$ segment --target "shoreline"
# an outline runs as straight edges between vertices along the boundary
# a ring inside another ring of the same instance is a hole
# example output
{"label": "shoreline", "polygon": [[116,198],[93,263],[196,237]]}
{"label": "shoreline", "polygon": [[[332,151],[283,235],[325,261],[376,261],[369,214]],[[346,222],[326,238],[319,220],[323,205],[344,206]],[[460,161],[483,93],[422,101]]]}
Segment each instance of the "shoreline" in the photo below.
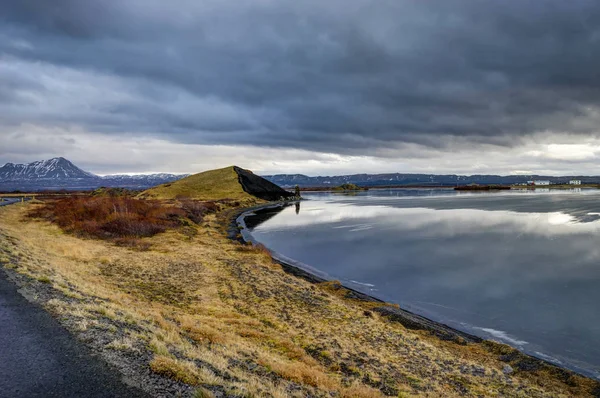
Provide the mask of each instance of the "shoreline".
{"label": "shoreline", "polygon": [[[381,307],[372,309],[391,321],[400,323],[408,329],[426,331],[442,340],[449,341],[462,345],[471,344],[482,344],[493,351],[497,351],[498,347],[488,347],[491,345],[504,346],[514,351],[508,355],[500,355],[500,360],[507,362],[502,358],[513,359],[517,356],[521,357],[519,361],[530,367],[538,369],[546,366],[550,371],[557,372],[562,375],[569,373],[595,381],[600,383],[599,379],[585,373],[583,369],[579,371],[527,353],[506,343],[480,337],[417,314],[402,308],[398,304],[388,303],[375,296],[361,292],[329,277],[326,273],[306,264],[296,261],[266,247],[271,254],[273,261],[281,265],[285,272],[315,284],[330,282],[336,283],[336,288],[347,292],[343,295],[349,299],[371,302],[382,303]],[[239,241],[240,243],[256,245],[260,244],[248,230],[244,218],[270,210],[291,206],[295,202],[272,202],[238,210],[231,217],[227,232],[230,239]]]}
{"label": "shoreline", "polygon": [[[264,248],[238,243],[241,235],[235,222],[243,213],[264,208],[291,205],[295,201],[281,201],[247,207],[230,207],[208,220],[192,236],[186,229],[151,237],[152,249],[142,251],[58,233],[53,225],[23,218],[28,208],[21,206],[1,208],[0,261],[8,274],[15,275],[23,295],[32,298],[59,320],[61,324],[125,377],[130,385],[137,386],[153,396],[238,396],[250,392],[258,396],[270,391],[275,396],[328,396],[337,391],[340,397],[413,396],[599,396],[600,382],[572,372],[545,365],[505,345],[489,341],[475,343],[456,336],[437,334],[422,323],[412,325],[408,316],[397,317],[398,307],[345,288],[339,283],[301,280],[312,274],[295,275],[296,267],[281,267]],[[276,209],[258,218],[247,219],[250,229],[259,221],[277,214]]]}

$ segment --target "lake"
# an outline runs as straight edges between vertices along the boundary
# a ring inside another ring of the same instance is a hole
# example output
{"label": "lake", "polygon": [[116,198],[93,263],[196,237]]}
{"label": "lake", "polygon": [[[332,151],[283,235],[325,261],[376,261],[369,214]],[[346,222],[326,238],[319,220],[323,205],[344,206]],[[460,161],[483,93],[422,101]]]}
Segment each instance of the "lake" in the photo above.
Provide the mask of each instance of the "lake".
{"label": "lake", "polygon": [[600,190],[536,190],[470,193],[439,189],[399,189],[395,190],[372,190],[355,194],[305,193],[306,201],[245,220],[254,239],[281,255],[317,269],[332,279],[340,280],[346,285],[390,302],[398,303],[401,307],[467,332],[509,344],[535,356],[593,377],[600,378]]}

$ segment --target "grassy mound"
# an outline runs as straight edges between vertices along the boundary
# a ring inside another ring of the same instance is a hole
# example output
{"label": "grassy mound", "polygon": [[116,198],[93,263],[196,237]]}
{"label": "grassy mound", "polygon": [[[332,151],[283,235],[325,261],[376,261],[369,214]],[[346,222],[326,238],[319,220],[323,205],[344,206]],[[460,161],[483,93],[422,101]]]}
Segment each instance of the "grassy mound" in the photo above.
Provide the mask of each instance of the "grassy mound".
{"label": "grassy mound", "polygon": [[273,201],[294,196],[293,194],[248,170],[243,169],[236,166],[231,166],[226,168],[202,172],[174,182],[161,185],[143,192],[139,197],[150,199],[175,199],[222,200],[226,199],[244,202],[255,202],[260,199],[269,201]]}
{"label": "grassy mound", "polygon": [[234,166],[208,171],[193,175],[177,181],[160,185],[143,192],[139,197],[154,199],[172,199],[185,198],[203,200],[217,200],[225,198],[239,200],[250,200],[255,198],[244,191],[242,186],[239,182],[238,175],[234,169]]}

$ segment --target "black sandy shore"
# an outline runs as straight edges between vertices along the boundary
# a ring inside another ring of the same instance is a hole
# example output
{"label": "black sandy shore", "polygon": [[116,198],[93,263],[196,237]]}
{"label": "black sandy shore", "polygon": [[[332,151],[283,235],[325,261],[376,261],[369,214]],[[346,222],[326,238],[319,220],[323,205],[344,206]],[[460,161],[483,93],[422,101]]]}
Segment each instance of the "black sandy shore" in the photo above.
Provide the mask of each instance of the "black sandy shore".
{"label": "black sandy shore", "polygon": [[122,381],[119,372],[111,368],[102,360],[94,356],[88,348],[78,341],[47,312],[39,306],[29,301],[18,292],[16,285],[9,280],[5,271],[0,268],[0,398],[70,397],[104,398],[115,397],[146,397],[147,395],[136,389],[128,386]]}
{"label": "black sandy shore", "polygon": [[[373,310],[390,319],[401,323],[409,329],[415,329],[426,330],[444,340],[449,340],[464,344],[471,342],[483,342],[482,338],[458,330],[405,310],[392,306],[380,299],[340,284],[339,288],[344,290],[347,298],[381,303],[381,307],[377,307]],[[245,220],[249,215],[264,215],[265,220],[273,216],[275,211],[294,204],[298,202],[288,201],[290,202],[274,202],[241,210],[234,215],[229,226],[229,237],[244,243],[257,243],[249,232]],[[285,272],[289,273],[313,283],[322,283],[330,280],[326,274],[305,264],[299,263],[276,252],[271,251],[272,259],[280,264]]]}
{"label": "black sandy shore", "polygon": [[[345,286],[340,283],[338,287],[344,292],[347,298],[381,303],[381,306],[372,309],[391,321],[400,323],[408,329],[419,330],[424,330],[441,339],[463,345],[469,343],[485,344],[491,347],[506,346],[506,344],[493,342],[459,330],[395,306],[392,306],[378,298]],[[257,244],[246,226],[245,218],[252,215],[260,215],[266,220],[275,215],[277,210],[299,203],[295,201],[287,201],[285,202],[274,202],[240,210],[232,217],[228,232],[230,238],[246,244]],[[534,371],[546,369],[568,383],[570,378],[575,374],[589,378],[587,375],[554,364],[550,362],[530,355],[513,348],[510,354],[499,355],[500,360],[509,364],[518,371]],[[316,269],[288,258],[276,252],[271,251],[273,260],[281,265],[284,271],[313,283],[322,283],[330,280],[326,274]],[[593,395],[600,397],[600,382]]]}

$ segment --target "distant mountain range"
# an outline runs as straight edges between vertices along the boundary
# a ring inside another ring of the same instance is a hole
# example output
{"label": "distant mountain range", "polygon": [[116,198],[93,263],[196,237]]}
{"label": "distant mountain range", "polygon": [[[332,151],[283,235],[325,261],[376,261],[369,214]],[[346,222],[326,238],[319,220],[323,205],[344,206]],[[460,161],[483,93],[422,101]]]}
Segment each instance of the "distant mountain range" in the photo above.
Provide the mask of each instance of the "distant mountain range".
{"label": "distant mountain range", "polygon": [[72,190],[79,189],[83,190],[101,187],[122,187],[132,189],[143,189],[180,179],[187,176],[171,174],[129,175],[118,175],[100,176],[84,171],[65,158],[59,157],[53,159],[38,161],[28,164],[18,164],[8,163],[0,168],[0,191],[13,191],[17,190],[24,191],[55,190],[67,189]]}
{"label": "distant mountain range", "polygon": [[301,187],[335,187],[346,183],[350,183],[365,187],[402,186],[448,186],[465,185],[470,183],[507,185],[512,184],[525,183],[530,180],[548,180],[552,183],[566,183],[572,179],[580,180],[584,183],[600,183],[600,176],[559,176],[525,175],[511,175],[507,176],[493,175],[473,175],[469,176],[461,175],[410,174],[398,173],[388,174],[360,174],[337,176],[324,176],[312,177],[300,174],[283,174],[262,176],[266,179],[282,187],[289,188],[299,185]]}
{"label": "distant mountain range", "polygon": [[[180,179],[189,175],[178,175],[165,173],[146,175],[120,175],[98,176],[81,169],[65,158],[59,157],[53,159],[38,161],[28,164],[18,164],[8,163],[0,168],[0,191],[31,191],[68,189],[69,190],[79,190],[94,189],[100,187],[122,187],[132,189],[145,189]],[[348,183],[366,187],[403,186],[449,186],[464,185],[472,183],[487,184],[511,184],[524,183],[530,180],[548,180],[554,183],[565,183],[572,179],[580,180],[584,183],[600,183],[600,176],[567,176],[513,175],[506,176],[492,175],[446,175],[390,173],[388,174],[360,174],[337,176],[324,176],[312,177],[300,174],[283,174],[262,176],[266,179],[284,188],[291,188],[297,185],[301,187],[333,187]]]}

